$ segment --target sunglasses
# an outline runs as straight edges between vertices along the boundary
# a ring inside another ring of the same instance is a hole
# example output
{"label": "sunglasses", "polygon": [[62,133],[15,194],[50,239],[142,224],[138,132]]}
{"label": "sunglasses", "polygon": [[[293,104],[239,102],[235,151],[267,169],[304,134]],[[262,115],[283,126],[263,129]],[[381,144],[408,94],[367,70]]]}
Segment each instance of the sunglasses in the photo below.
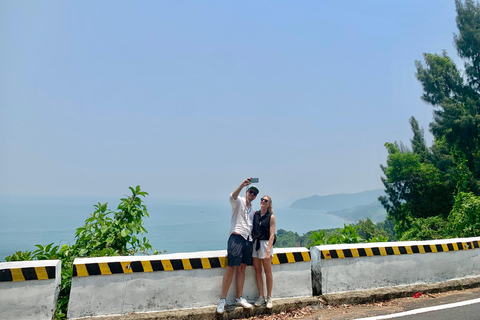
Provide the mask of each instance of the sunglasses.
{"label": "sunglasses", "polygon": [[261,202],[266,202],[267,204],[269,200],[267,199],[263,199],[262,197]]}
{"label": "sunglasses", "polygon": [[257,196],[257,193],[251,190],[248,191],[248,192],[253,195],[256,196]]}

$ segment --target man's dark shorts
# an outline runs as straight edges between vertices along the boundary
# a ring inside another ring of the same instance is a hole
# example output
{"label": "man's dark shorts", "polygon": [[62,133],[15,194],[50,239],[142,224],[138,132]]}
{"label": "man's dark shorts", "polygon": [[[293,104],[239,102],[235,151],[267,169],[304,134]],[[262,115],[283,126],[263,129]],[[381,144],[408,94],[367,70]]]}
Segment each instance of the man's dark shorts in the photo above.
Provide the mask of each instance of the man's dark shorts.
{"label": "man's dark shorts", "polygon": [[228,240],[227,252],[228,266],[234,267],[239,266],[243,263],[248,265],[252,265],[252,261],[253,243],[244,239],[241,235],[235,234],[231,234]]}

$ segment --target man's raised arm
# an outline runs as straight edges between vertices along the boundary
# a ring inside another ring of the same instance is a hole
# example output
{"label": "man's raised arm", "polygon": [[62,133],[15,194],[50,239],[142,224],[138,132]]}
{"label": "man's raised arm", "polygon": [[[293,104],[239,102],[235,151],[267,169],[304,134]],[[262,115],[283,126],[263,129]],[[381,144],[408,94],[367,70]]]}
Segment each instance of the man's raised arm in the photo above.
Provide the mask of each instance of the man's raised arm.
{"label": "man's raised arm", "polygon": [[250,179],[253,179],[251,178],[247,178],[249,179],[245,179],[239,187],[234,191],[233,190],[232,197],[235,201],[236,200],[241,191],[244,187],[249,185],[250,183],[251,185]]}

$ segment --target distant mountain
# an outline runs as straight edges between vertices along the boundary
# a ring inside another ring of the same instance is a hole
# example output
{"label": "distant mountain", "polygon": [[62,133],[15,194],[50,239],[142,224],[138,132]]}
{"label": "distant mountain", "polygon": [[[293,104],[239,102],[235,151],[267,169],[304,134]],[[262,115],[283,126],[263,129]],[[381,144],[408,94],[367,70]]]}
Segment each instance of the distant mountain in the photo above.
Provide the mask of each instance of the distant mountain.
{"label": "distant mountain", "polygon": [[338,216],[349,222],[356,223],[360,220],[364,220],[368,217],[375,223],[377,223],[386,220],[387,213],[385,209],[380,202],[377,200],[369,204],[357,206],[352,208],[345,209],[337,211],[328,211],[327,214]]}
{"label": "distant mountain", "polygon": [[310,197],[297,200],[290,205],[291,208],[306,209],[328,211],[336,211],[353,208],[359,206],[372,204],[373,202],[378,201],[378,197],[385,194],[384,189],[378,189],[351,194],[337,194],[322,196],[315,195]]}

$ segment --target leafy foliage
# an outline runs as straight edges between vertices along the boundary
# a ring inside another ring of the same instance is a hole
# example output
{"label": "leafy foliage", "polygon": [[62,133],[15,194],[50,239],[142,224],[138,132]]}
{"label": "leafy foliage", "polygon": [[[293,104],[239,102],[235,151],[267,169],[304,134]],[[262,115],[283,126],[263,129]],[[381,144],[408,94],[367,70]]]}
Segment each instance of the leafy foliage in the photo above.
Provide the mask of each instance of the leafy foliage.
{"label": "leafy foliage", "polygon": [[430,149],[426,146],[422,131],[413,117],[409,120],[414,134],[410,150],[398,142],[385,144],[388,151],[387,166],[381,166],[385,176],[382,180],[386,189],[386,195],[378,198],[387,211],[389,218],[394,220],[397,237],[403,240],[419,240],[470,235],[479,236],[476,222],[479,212],[471,208],[476,208],[476,197],[480,195],[480,5],[471,0],[462,1],[456,0],[458,34],[454,35],[454,41],[459,57],[463,60],[465,71],[460,71],[445,50],[440,54],[424,53],[424,63],[416,61],[416,76],[423,88],[422,100],[433,106],[435,114],[429,128],[435,138]]}
{"label": "leafy foliage", "polygon": [[440,216],[434,216],[430,217],[424,218],[419,218],[412,221],[410,229],[405,232],[400,239],[401,241],[412,240],[423,240],[440,239],[445,238],[445,232],[447,223],[445,219]]}
{"label": "leafy foliage", "polygon": [[283,229],[279,229],[277,232],[277,240],[275,244],[275,247],[294,247],[298,245],[298,240],[299,236],[297,232],[287,231]]}
{"label": "leafy foliage", "polygon": [[459,192],[456,197],[455,204],[448,218],[449,223],[448,227],[450,235],[457,237],[472,237],[480,235],[480,197],[476,196],[471,192],[467,193],[463,192]]}
{"label": "leafy foliage", "polygon": [[85,225],[77,229],[75,236],[79,256],[127,255],[131,255],[137,252],[145,253],[152,248],[145,236],[141,240],[136,235],[146,233],[146,229],[143,226],[143,218],[148,216],[148,212],[146,206],[142,204],[141,196],[144,197],[149,194],[141,191],[139,185],[135,189],[129,187],[133,195],[127,198],[122,198],[116,212],[107,209],[107,203],[94,205],[96,209],[94,213],[85,221]]}
{"label": "leafy foliage", "polygon": [[310,238],[311,242],[307,246],[307,247],[330,244],[360,243],[371,242],[385,242],[389,240],[386,231],[376,226],[368,217],[365,221],[361,221],[356,225],[351,224],[347,225],[345,223],[343,228],[339,228],[332,231],[327,229],[316,231],[310,231]]}
{"label": "leafy foliage", "polygon": [[[33,251],[17,252],[10,256],[6,257],[6,261],[45,260],[53,260],[58,259],[62,261],[62,279],[55,317],[57,319],[64,319],[66,316],[71,285],[73,261],[77,257],[83,257],[123,255],[132,255],[136,253],[146,253],[153,249],[145,237],[141,239],[137,236],[147,232],[143,225],[143,218],[148,216],[147,208],[142,202],[141,198],[149,194],[140,190],[140,185],[135,188],[129,187],[133,195],[121,199],[116,211],[112,211],[107,208],[107,203],[94,205],[95,210],[85,222],[83,226],[77,229],[75,236],[76,243],[72,245],[55,246],[51,243],[44,246],[36,244],[37,250]],[[155,249],[154,254],[159,254]]]}

